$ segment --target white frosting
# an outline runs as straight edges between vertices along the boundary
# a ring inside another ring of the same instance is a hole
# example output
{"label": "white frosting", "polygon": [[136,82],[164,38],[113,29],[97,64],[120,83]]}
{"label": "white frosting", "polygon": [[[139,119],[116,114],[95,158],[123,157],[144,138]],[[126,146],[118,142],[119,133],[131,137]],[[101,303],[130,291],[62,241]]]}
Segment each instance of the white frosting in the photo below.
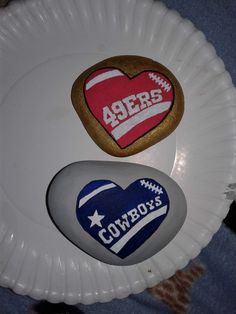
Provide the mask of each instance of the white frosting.
{"label": "white frosting", "polygon": [[138,113],[122,123],[113,129],[112,133],[113,137],[117,140],[119,139],[129,131],[137,125],[146,120],[160,113],[164,112],[170,108],[172,102],[168,101],[166,102],[159,103],[155,105],[154,105],[143,110]]}
{"label": "white frosting", "polygon": [[124,76],[124,74],[118,70],[112,70],[104,73],[102,73],[96,76],[92,79],[86,84],[86,90],[88,90],[96,84],[108,79],[119,76]]}

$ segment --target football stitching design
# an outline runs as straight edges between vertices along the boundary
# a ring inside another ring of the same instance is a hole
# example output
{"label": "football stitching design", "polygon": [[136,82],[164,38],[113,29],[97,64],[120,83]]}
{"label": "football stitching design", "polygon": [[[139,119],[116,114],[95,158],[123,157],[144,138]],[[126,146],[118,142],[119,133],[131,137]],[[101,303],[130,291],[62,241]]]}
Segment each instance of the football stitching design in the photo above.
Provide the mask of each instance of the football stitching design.
{"label": "football stitching design", "polygon": [[160,76],[158,76],[153,73],[149,73],[149,78],[151,79],[161,86],[165,91],[169,92],[171,88],[171,85],[165,81],[166,80],[160,78]]}
{"label": "football stitching design", "polygon": [[161,187],[150,182],[145,180],[140,180],[140,184],[146,188],[150,190],[155,193],[158,193],[158,195],[163,194],[163,191]]}

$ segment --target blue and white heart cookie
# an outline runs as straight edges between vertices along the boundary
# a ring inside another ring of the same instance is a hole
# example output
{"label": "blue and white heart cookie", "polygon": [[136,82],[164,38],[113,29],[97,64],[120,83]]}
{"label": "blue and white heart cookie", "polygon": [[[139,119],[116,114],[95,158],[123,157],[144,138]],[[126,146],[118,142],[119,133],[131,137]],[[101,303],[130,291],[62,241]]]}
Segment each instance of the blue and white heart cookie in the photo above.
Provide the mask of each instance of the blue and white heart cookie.
{"label": "blue and white heart cookie", "polygon": [[86,185],[79,194],[77,202],[77,218],[80,224],[86,232],[102,245],[119,257],[123,259],[130,255],[144,243],[159,227],[167,215],[169,208],[169,200],[168,195],[164,188],[154,180],[149,178],[142,178],[133,182],[124,190],[114,182],[107,180],[99,180],[93,181]]}
{"label": "blue and white heart cookie", "polygon": [[169,177],[163,173],[153,168],[135,164],[115,162],[84,161],[71,164],[61,170],[53,179],[49,186],[47,196],[47,204],[50,215],[61,232],[78,247],[93,257],[110,264],[123,265],[128,265],[140,262],[152,256],[164,247],[174,237],[181,227],[186,217],[186,201],[183,193],[179,186]]}

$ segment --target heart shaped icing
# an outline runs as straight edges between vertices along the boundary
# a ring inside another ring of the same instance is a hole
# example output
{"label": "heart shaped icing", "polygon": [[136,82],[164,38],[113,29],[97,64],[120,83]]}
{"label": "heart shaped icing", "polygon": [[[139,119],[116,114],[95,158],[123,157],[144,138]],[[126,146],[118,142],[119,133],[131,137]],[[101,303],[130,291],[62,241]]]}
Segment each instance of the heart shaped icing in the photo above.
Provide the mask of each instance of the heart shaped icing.
{"label": "heart shaped icing", "polygon": [[174,237],[181,227],[186,217],[186,201],[183,193],[179,186],[168,176],[153,168],[141,165],[123,162],[87,161],[80,161],[67,166],[57,173],[49,185],[47,193],[47,205],[50,216],[58,228],[66,237],[83,251],[95,258],[106,263],[117,265],[129,265],[143,261],[160,251]]}
{"label": "heart shaped icing", "polygon": [[139,56],[125,55],[127,56],[117,56],[106,59],[92,66],[80,74],[73,84],[71,92],[71,97],[72,103],[82,122],[88,133],[98,146],[106,152],[112,155],[121,157],[135,154],[159,142],[173,132],[178,125],[182,117],[184,110],[184,95],[180,84],[171,71],[161,64],[151,59]]}
{"label": "heart shaped icing", "polygon": [[172,84],[166,76],[156,71],[145,71],[131,78],[120,70],[115,68],[105,68],[93,72],[86,80],[84,88],[85,98],[88,106],[94,116],[121,148],[125,148],[162,122],[171,110],[173,104],[174,96],[173,88]]}
{"label": "heart shaped icing", "polygon": [[169,199],[167,193],[163,187],[153,179],[147,178],[142,178],[132,182],[124,191],[120,186],[113,182],[108,180],[102,180],[92,181],[83,188],[79,194],[77,201],[77,217],[80,224],[86,232],[102,245],[121,258],[124,258],[131,254],[145,242],[158,228],[168,213],[169,207]]}

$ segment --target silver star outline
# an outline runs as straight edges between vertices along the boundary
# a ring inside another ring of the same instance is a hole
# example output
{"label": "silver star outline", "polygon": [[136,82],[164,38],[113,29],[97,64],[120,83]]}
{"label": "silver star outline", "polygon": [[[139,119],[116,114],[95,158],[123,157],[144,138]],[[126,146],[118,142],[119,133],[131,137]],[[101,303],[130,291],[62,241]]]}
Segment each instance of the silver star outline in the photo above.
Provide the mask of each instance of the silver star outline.
{"label": "silver star outline", "polygon": [[91,223],[90,228],[94,226],[95,225],[100,226],[98,227],[102,227],[101,220],[106,216],[104,215],[99,215],[97,210],[95,210],[93,215],[92,216],[88,216],[88,219],[92,220],[91,221]]}

